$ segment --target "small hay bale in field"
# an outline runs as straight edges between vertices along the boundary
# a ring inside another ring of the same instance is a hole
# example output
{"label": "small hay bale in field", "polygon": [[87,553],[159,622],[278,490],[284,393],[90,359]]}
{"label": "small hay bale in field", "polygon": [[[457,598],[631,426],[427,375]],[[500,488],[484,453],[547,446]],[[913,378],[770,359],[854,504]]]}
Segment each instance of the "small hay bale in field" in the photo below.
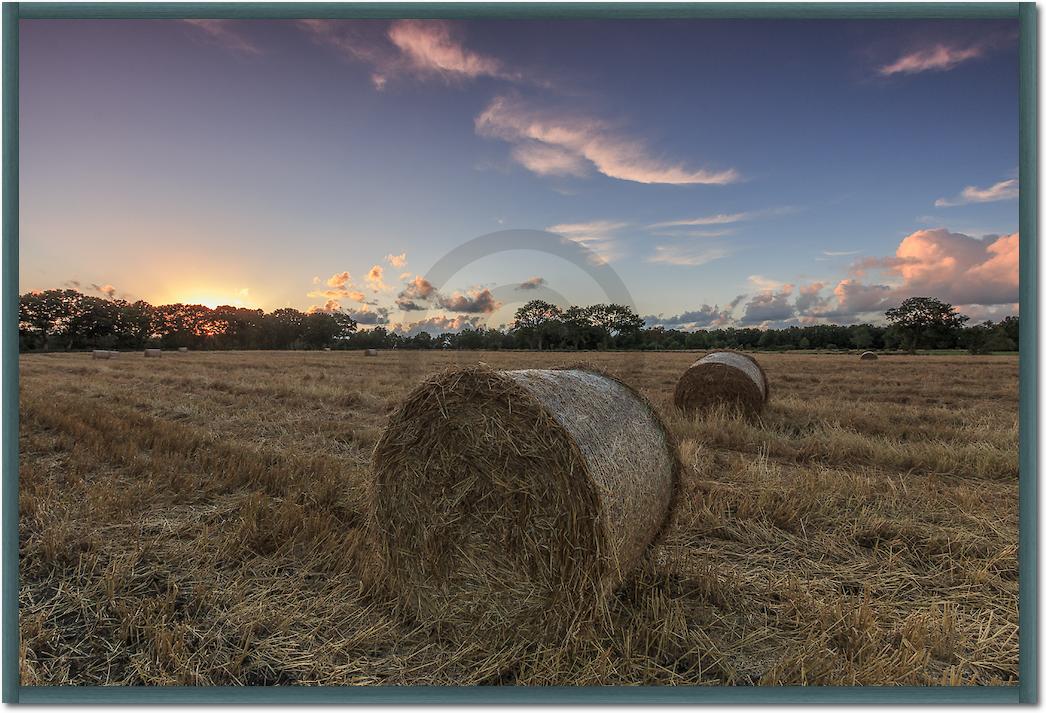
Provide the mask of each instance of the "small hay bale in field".
{"label": "small hay bale in field", "polygon": [[863,360],[877,360],[878,358],[877,354],[873,352],[868,351],[861,354],[860,359]]}
{"label": "small hay bale in field", "polygon": [[323,351],[328,352],[332,351],[331,350],[331,348],[329,347],[323,347]]}
{"label": "small hay bale in field", "polygon": [[188,347],[178,347],[177,351],[180,353],[186,353],[190,350],[189,349]]}
{"label": "small hay bale in field", "polygon": [[158,348],[148,348],[144,350],[144,357],[149,358],[160,358],[162,354],[162,350]]}
{"label": "small hay bale in field", "polygon": [[378,351],[375,349],[367,349],[365,353],[366,356],[370,357],[374,357],[378,355]]}
{"label": "small hay bale in field", "polygon": [[689,367],[679,379],[674,394],[674,402],[677,408],[687,412],[703,411],[721,404],[735,405],[749,413],[756,413],[762,409],[769,398],[769,383],[763,370],[754,357],[742,353],[730,351],[717,351],[706,355]]}
{"label": "small hay bale in field", "polygon": [[411,614],[454,636],[558,640],[582,629],[605,607],[605,600],[637,564],[664,527],[673,508],[681,468],[674,441],[651,405],[624,383],[588,368],[502,371],[482,366],[446,371],[423,382],[400,404],[375,448],[369,495],[369,525],[387,585]]}
{"label": "small hay bale in field", "polygon": [[108,359],[111,357],[111,353],[106,350],[92,350],[92,359]]}

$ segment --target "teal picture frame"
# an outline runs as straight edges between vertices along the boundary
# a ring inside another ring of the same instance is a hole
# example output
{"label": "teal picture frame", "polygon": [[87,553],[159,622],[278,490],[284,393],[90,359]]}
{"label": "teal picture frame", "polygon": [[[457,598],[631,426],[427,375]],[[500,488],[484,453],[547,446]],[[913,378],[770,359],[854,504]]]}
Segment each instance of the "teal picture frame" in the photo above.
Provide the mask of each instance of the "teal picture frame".
{"label": "teal picture frame", "polygon": [[[6,703],[64,704],[336,703],[463,704],[720,704],[724,703],[989,704],[1038,703],[1038,553],[1037,462],[1038,359],[1037,134],[1037,9],[1034,3],[644,3],[597,4],[577,3],[251,3],[4,3],[3,8],[3,238],[2,347],[3,354],[2,549],[2,701]],[[23,19],[288,19],[301,18],[389,19],[408,18],[464,19],[1018,19],[1020,28],[1019,145],[1020,312],[1021,316],[1019,371],[1020,384],[1019,685],[1011,687],[546,687],[50,687],[19,685],[18,385],[19,135],[19,71],[18,20]]]}

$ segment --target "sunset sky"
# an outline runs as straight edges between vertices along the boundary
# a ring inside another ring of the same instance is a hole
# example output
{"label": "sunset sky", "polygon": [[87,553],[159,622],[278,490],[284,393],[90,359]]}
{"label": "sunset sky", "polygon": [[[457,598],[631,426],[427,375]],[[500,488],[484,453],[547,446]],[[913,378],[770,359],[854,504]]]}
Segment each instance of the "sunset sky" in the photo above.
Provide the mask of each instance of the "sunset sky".
{"label": "sunset sky", "polygon": [[[411,332],[506,324],[520,303],[537,295],[579,305],[609,300],[592,273],[616,271],[647,323],[677,327],[764,326],[873,320],[908,295],[932,295],[954,303],[977,321],[1017,312],[1018,70],[1016,21],[216,21],[21,21],[20,291],[64,287],[131,300],[344,310],[361,321]],[[468,240],[506,229],[548,230],[591,250],[586,262],[519,247],[464,264],[441,286],[425,281],[438,259]]]}

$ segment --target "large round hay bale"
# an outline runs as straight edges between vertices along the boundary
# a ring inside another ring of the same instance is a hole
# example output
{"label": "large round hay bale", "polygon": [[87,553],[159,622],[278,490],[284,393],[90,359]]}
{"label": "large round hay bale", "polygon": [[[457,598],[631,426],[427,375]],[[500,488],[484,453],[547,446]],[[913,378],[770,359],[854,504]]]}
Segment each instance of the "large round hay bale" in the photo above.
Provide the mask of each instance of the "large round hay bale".
{"label": "large round hay bale", "polygon": [[162,350],[158,348],[148,348],[144,350],[144,357],[149,358],[160,358],[162,354]]}
{"label": "large round hay bale", "polygon": [[182,346],[183,347],[178,347],[177,350],[180,353],[186,353],[190,350],[189,349],[188,347]]}
{"label": "large round hay bale", "polygon": [[377,349],[366,349],[365,355],[369,357],[374,357],[378,355],[378,353]]}
{"label": "large round hay bale", "polygon": [[111,353],[107,350],[92,350],[92,359],[108,359],[111,357]]}
{"label": "large round hay bale", "polygon": [[769,382],[764,371],[754,357],[742,353],[730,351],[717,351],[708,354],[689,367],[679,379],[674,394],[674,402],[677,408],[689,412],[703,411],[723,404],[739,407],[746,412],[753,413],[760,411],[768,400],[770,395]]}
{"label": "large round hay bale", "polygon": [[419,385],[393,414],[374,451],[370,494],[370,526],[386,583],[413,615],[454,635],[561,639],[591,622],[605,603],[605,597],[623,581],[663,529],[673,508],[681,466],[673,439],[650,404],[624,383],[588,368],[497,371],[482,366],[444,372]]}
{"label": "large round hay bale", "polygon": [[863,360],[877,360],[878,358],[877,354],[873,352],[868,351],[861,354],[860,359]]}

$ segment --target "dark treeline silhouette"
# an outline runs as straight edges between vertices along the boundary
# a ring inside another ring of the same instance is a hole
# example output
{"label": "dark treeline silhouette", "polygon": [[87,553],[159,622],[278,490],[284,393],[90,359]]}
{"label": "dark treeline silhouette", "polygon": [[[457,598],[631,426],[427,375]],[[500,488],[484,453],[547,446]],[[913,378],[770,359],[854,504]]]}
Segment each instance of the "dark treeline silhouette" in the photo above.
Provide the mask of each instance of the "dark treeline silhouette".
{"label": "dark treeline silhouette", "polygon": [[949,305],[932,298],[912,298],[886,313],[889,325],[862,324],[791,326],[783,329],[727,328],[686,330],[644,325],[643,319],[626,306],[601,304],[563,309],[537,299],[518,308],[513,324],[507,329],[471,328],[455,333],[403,335],[380,326],[362,331],[350,316],[337,312],[303,312],[289,307],[268,312],[238,307],[175,304],[155,306],[143,301],[110,300],[67,289],[25,293],[20,299],[19,343],[22,351],[61,351],[95,349],[138,349],[146,347],[208,349],[401,349],[672,350],[679,349],[806,350],[858,349],[865,350],[965,349],[973,353],[1017,350],[1020,322],[1016,316],[972,326]]}

